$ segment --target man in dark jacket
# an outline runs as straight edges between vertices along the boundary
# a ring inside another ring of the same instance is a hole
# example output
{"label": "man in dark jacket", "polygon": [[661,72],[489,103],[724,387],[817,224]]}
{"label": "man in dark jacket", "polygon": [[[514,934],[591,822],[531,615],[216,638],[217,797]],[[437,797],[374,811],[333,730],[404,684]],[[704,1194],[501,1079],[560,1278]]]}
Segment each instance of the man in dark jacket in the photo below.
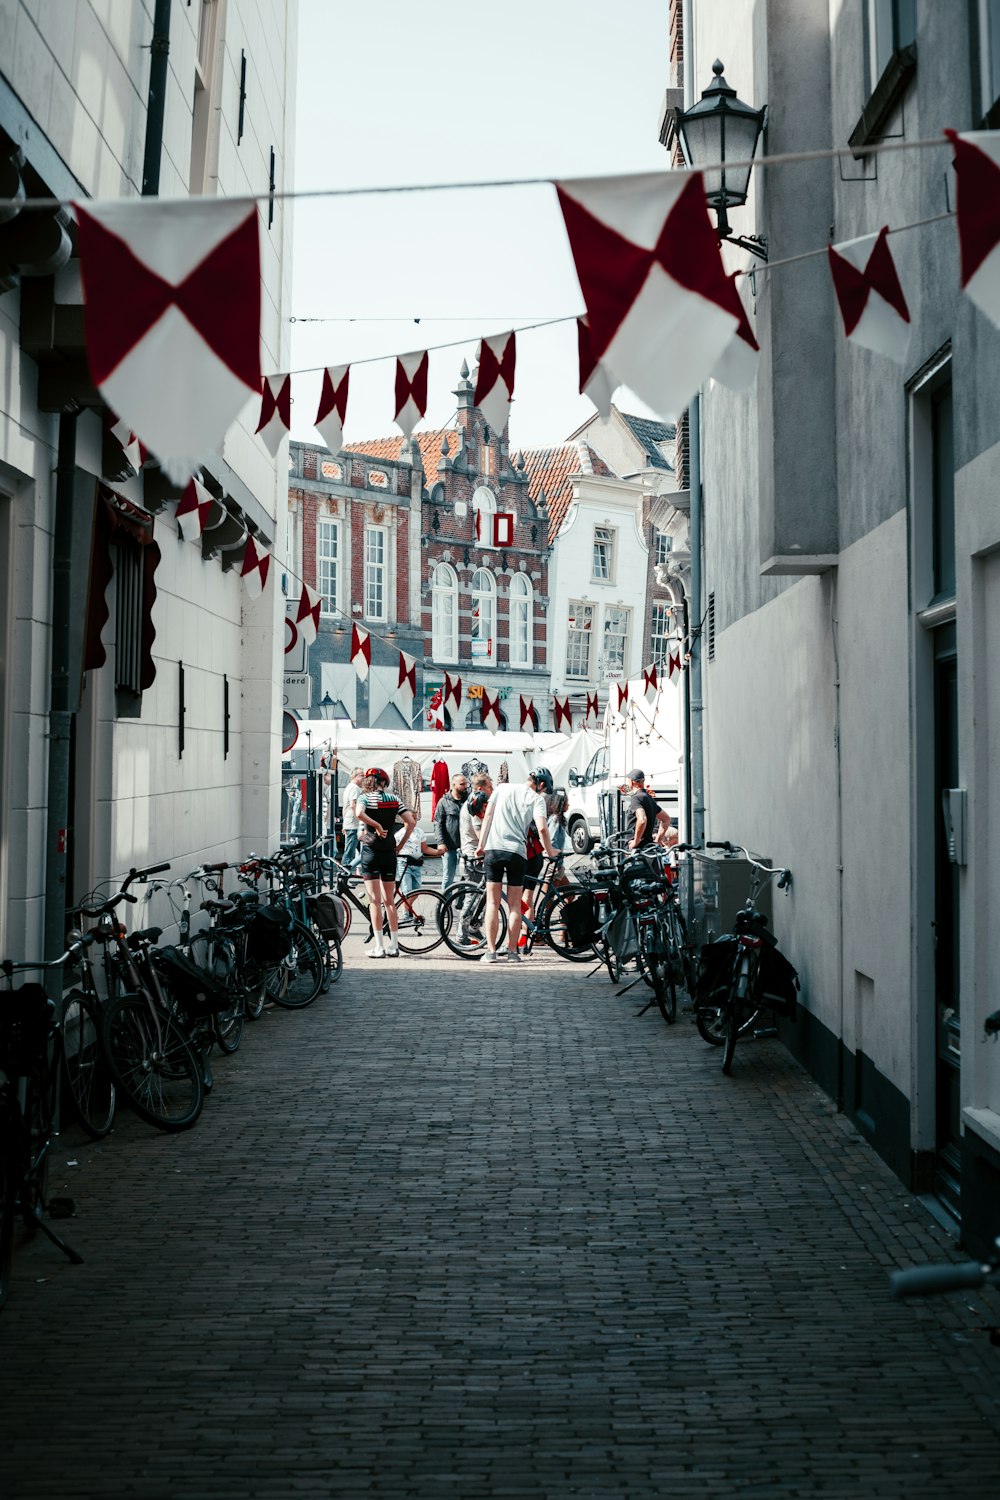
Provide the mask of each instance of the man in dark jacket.
{"label": "man in dark jacket", "polygon": [[461,841],[460,818],[462,805],[468,797],[469,785],[467,777],[461,772],[452,777],[449,791],[438,801],[433,820],[437,840],[444,856],[443,889],[447,889],[455,883]]}

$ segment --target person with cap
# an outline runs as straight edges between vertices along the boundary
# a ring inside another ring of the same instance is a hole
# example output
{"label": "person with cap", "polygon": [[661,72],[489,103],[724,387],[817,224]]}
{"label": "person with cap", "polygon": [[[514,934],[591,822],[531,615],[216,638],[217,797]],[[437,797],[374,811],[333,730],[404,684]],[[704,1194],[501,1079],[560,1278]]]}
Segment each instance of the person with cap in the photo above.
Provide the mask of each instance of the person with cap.
{"label": "person with cap", "polygon": [[[553,791],[552,775],[545,767],[536,767],[529,775],[525,785],[506,783],[497,786],[489,798],[475,857],[484,858],[487,896],[485,921],[487,949],[482,962],[520,961],[521,956],[518,947],[521,925],[521,900],[526,866],[525,849],[529,825],[534,821],[545,853],[553,858],[555,854],[547,823],[545,797]],[[505,880],[509,918],[507,954],[497,951],[500,903]]]}
{"label": "person with cap", "polygon": [[629,849],[634,851],[643,849],[654,843],[666,844],[671,826],[671,818],[645,789],[645,775],[641,769],[635,768],[627,773],[627,786],[622,786],[622,792],[630,794],[625,826]]}
{"label": "person with cap", "polygon": [[[394,899],[397,868],[397,850],[396,830],[402,824],[404,835],[400,843],[405,843],[416,824],[414,816],[389,790],[390,778],[384,768],[372,767],[365,771],[364,790],[356,800],[356,813],[363,830],[361,834],[361,869],[369,899],[373,938],[368,957],[399,957],[398,936],[398,915]],[[383,905],[389,930],[387,944],[383,947]]]}

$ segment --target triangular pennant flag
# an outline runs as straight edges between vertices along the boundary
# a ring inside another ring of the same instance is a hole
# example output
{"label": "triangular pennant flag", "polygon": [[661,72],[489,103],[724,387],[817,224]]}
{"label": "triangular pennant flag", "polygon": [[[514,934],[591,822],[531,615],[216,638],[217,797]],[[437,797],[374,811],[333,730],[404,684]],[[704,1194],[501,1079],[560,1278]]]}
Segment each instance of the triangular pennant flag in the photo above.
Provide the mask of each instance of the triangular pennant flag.
{"label": "triangular pennant flag", "polygon": [[406,437],[410,437],[417,422],[425,416],[428,397],[428,374],[429,356],[426,350],[397,357],[395,373],[395,413],[394,420]]}
{"label": "triangular pennant flag", "polygon": [[161,199],[148,197],[102,203],[75,203],[84,301],[84,329],[91,377],[107,403],[157,457],[168,476],[176,482],[187,480],[201,460],[217,450],[251,393],[260,392],[260,314],[261,280],[257,207],[237,198]]}
{"label": "triangular pennant flag", "polygon": [[572,720],[569,696],[560,701],[557,695],[553,695],[553,704],[555,727],[557,731],[565,724],[568,732],[572,732]]}
{"label": "triangular pennant flag", "polygon": [[908,308],[888,243],[888,228],[884,227],[877,235],[868,235],[827,248],[834,287],[847,338],[865,348],[886,355],[901,364],[905,363],[910,343],[911,325]]}
{"label": "triangular pennant flag", "polygon": [[175,514],[177,520],[181,525],[181,535],[188,540],[198,540],[212,515],[216,503],[214,498],[198,480],[192,478],[187,484],[179,500]]}
{"label": "triangular pennant flag", "polygon": [[256,429],[272,456],[276,455],[282,441],[290,430],[291,412],[291,375],[265,376],[262,385],[262,401],[260,419]]}
{"label": "triangular pennant flag", "polygon": [[656,664],[654,663],[647,669],[642,669],[643,685],[643,692],[647,699],[652,700],[656,698],[659,688]]}
{"label": "triangular pennant flag", "polygon": [[441,730],[445,729],[443,696],[441,688],[437,688],[430,699],[428,709],[428,718],[435,730]]}
{"label": "triangular pennant flag", "polygon": [[617,384],[607,367],[593,356],[589,327],[585,319],[578,318],[579,391],[590,399],[605,420],[609,418],[612,398]]}
{"label": "triangular pennant flag", "polygon": [[703,177],[698,172],[645,174],[626,178],[600,178],[555,184],[586,307],[592,358],[607,365],[662,417],[670,418],[684,410],[730,341],[738,323],[715,232],[708,217]]}
{"label": "triangular pennant flag", "polygon": [[492,516],[492,542],[494,547],[501,548],[513,547],[514,537],[515,514],[510,512],[498,512]]}
{"label": "triangular pennant flag", "polygon": [[677,648],[671,647],[669,654],[668,665],[668,674],[670,682],[674,684],[679,681],[682,670],[682,662],[679,643]]}
{"label": "triangular pennant flag", "polygon": [[758,366],[759,347],[750,324],[744,303],[736,286],[736,273],[728,279],[731,292],[731,306],[738,319],[736,331],[712,370],[712,377],[728,388],[737,391],[746,389],[753,382]]}
{"label": "triangular pennant flag", "polygon": [[322,596],[303,583],[302,590],[294,620],[300,635],[307,645],[312,643],[317,639],[322,601]]}
{"label": "triangular pennant flag", "polygon": [[134,472],[138,474],[148,455],[148,451],[128,425],[109,413],[108,418],[108,430],[121,447],[125,458]]}
{"label": "triangular pennant flag", "polygon": [[520,695],[520,729],[524,730],[527,726],[528,733],[533,733],[535,728],[535,712],[533,698]]}
{"label": "triangular pennant flag", "polygon": [[478,366],[474,405],[480,409],[491,431],[498,436],[502,435],[508,420],[514,393],[516,350],[516,335],[511,332],[497,337],[481,339],[478,349]]}
{"label": "triangular pennant flag", "polygon": [[400,650],[397,689],[397,695],[406,706],[408,722],[412,720],[413,714],[413,704],[416,693],[416,658]]}
{"label": "triangular pennant flag", "polygon": [[962,133],[944,130],[955,150],[954,164],[957,180],[956,208],[962,288],[994,324],[1000,327],[1000,131]]}
{"label": "triangular pennant flag", "polygon": [[341,451],[343,444],[343,430],[346,417],[350,371],[350,365],[324,368],[319,405],[314,424],[330,451],[335,454]]}
{"label": "triangular pennant flag", "polygon": [[367,680],[371,659],[371,650],[370,633],[362,627],[352,624],[350,659],[360,680]]}
{"label": "triangular pennant flag", "polygon": [[449,698],[452,699],[456,712],[461,709],[461,700],[462,680],[460,676],[453,678],[445,670],[445,676],[443,700],[443,706],[447,709]]}
{"label": "triangular pennant flag", "polygon": [[481,702],[481,721],[484,727],[488,728],[495,734],[501,728],[502,722],[499,704],[499,694],[491,698],[484,686]]}
{"label": "triangular pennant flag", "polygon": [[624,715],[624,706],[629,700],[629,686],[627,682],[623,684],[614,684],[617,697],[617,711],[619,715]]}
{"label": "triangular pennant flag", "polygon": [[596,724],[599,720],[599,711],[598,696],[596,692],[592,695],[588,693],[586,697],[585,726],[592,722]]}
{"label": "triangular pennant flag", "polygon": [[247,592],[253,600],[261,596],[267,583],[271,554],[266,548],[257,546],[252,535],[247,540],[240,572],[240,576],[246,586]]}

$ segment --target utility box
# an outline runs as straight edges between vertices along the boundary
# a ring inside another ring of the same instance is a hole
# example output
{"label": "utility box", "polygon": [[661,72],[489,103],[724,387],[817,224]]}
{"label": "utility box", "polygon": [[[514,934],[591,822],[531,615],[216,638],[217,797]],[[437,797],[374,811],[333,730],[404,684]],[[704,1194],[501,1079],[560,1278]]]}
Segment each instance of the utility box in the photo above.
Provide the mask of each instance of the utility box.
{"label": "utility box", "polygon": [[[692,942],[700,946],[733,931],[737,911],[744,906],[750,891],[754,867],[740,854],[729,854],[721,850],[698,851],[697,856],[682,855],[679,862],[680,901]],[[756,906],[766,917],[773,931],[772,882],[768,881],[758,892]],[[763,856],[754,854],[758,862],[770,864]]]}

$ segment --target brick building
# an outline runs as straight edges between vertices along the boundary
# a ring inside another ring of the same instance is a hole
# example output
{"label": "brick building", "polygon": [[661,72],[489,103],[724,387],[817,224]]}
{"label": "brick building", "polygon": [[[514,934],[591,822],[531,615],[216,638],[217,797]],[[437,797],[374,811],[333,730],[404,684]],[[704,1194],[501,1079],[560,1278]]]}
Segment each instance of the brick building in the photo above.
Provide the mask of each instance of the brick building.
{"label": "brick building", "polygon": [[[524,457],[510,455],[506,434],[491,433],[473,400],[473,385],[464,362],[455,392],[457,409],[454,423],[443,429],[352,444],[337,456],[316,445],[293,441],[289,451],[289,573],[308,582],[323,598],[319,637],[310,651],[311,714],[350,718],[357,726],[403,729],[407,724],[397,699],[399,650],[418,660],[414,727],[428,727],[427,706],[447,672],[462,679],[462,709],[449,705],[448,728],[479,728],[482,693],[499,694],[506,728],[519,729],[519,694],[535,697],[542,728],[549,722],[546,612],[548,605],[549,528],[544,499],[532,500]],[[372,632],[372,663],[367,683],[359,681],[349,658],[352,620]]]}

